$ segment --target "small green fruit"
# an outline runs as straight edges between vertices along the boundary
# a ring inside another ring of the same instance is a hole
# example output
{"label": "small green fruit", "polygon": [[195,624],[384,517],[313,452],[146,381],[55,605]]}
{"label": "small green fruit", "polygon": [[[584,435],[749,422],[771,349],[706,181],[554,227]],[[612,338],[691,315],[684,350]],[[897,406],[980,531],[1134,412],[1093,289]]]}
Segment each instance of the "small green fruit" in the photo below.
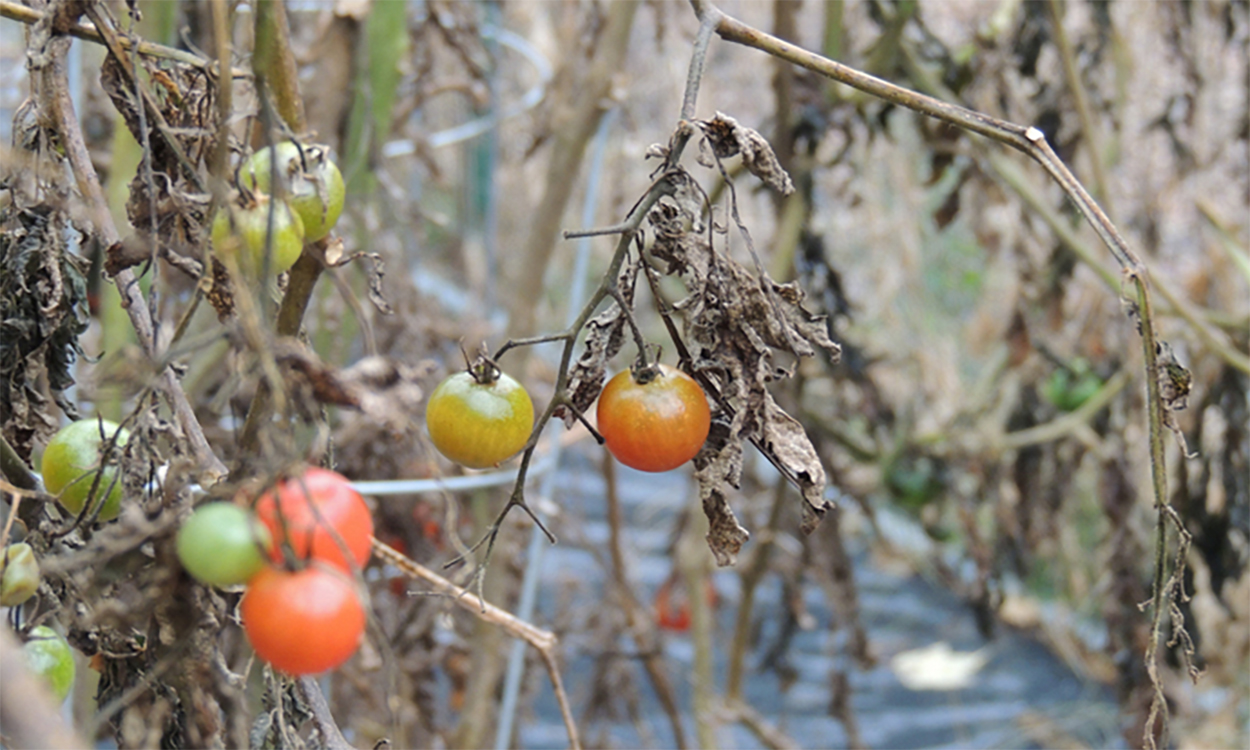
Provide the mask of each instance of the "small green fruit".
{"label": "small green fruit", "polygon": [[226,208],[218,212],[213,222],[211,236],[215,252],[222,258],[233,257],[244,275],[253,279],[259,278],[264,266],[270,207],[273,206],[273,234],[270,273],[276,275],[288,270],[300,256],[304,242],[304,230],[300,217],[283,201],[272,201],[268,195],[257,193],[238,200],[230,200]]}
{"label": "small green fruit", "polygon": [[198,507],[179,530],[176,542],[177,554],[185,569],[197,580],[207,585],[222,587],[246,583],[267,565],[266,553],[271,544],[268,530],[253,513],[244,508],[229,502],[214,502]]}
{"label": "small green fruit", "polygon": [[37,626],[30,631],[29,638],[23,648],[26,660],[31,670],[43,677],[58,700],[62,701],[68,696],[75,677],[75,665],[71,649],[67,641],[49,626]]}
{"label": "small green fruit", "polygon": [[273,160],[275,152],[278,160],[277,174],[282,186],[282,195],[302,221],[307,242],[314,242],[327,236],[336,224],[344,207],[345,187],[340,170],[329,157],[328,147],[319,145],[302,146],[303,158],[301,163],[300,148],[289,140],[254,153],[244,164],[239,174],[240,184],[266,194],[275,194],[271,184]]}
{"label": "small green fruit", "polygon": [[98,518],[101,522],[111,520],[118,515],[123,492],[115,459],[101,469],[101,449],[113,435],[117,434],[116,445],[120,448],[129,440],[129,432],[108,420],[84,419],[65,426],[52,438],[43,454],[41,468],[46,491],[57,496],[61,505],[76,517],[86,504],[97,473],[101,475],[93,500],[93,508],[103,500]]}

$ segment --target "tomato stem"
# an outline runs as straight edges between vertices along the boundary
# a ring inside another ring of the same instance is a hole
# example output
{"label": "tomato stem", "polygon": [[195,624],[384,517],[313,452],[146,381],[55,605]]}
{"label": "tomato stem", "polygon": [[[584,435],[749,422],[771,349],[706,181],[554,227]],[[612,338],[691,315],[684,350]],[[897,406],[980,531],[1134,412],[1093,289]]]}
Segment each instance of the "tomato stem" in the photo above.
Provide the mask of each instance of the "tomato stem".
{"label": "tomato stem", "polygon": [[484,341],[482,342],[476,357],[471,362],[467,353],[461,344],[461,351],[465,358],[468,372],[479,385],[486,386],[492,385],[499,380],[502,372],[490,355]]}
{"label": "tomato stem", "polygon": [[591,425],[582,412],[573,401],[566,396],[562,396],[558,399],[559,403],[568,408],[589,432],[599,445],[604,445],[606,441],[595,427]]}

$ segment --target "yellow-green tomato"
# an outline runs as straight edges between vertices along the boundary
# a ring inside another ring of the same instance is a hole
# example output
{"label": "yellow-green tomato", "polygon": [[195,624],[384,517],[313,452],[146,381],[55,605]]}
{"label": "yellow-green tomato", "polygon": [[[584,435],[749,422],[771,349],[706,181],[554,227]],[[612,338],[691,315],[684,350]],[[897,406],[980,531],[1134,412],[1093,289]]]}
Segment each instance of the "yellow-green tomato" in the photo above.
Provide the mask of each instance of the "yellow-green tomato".
{"label": "yellow-green tomato", "polygon": [[455,373],[442,381],[431,395],[426,410],[426,422],[433,444],[446,458],[471,468],[485,468],[494,466],[521,450],[529,439],[534,419],[532,402],[526,390],[513,378],[497,371],[497,379],[480,383],[471,372]]}
{"label": "yellow-green tomato", "polygon": [[272,253],[269,270],[274,275],[287,271],[300,256],[304,243],[304,230],[300,217],[283,201],[272,201],[268,196],[258,193],[251,196],[251,201],[244,200],[245,205],[230,200],[226,209],[219,211],[213,222],[211,235],[214,249],[222,258],[234,257],[245,276],[254,279],[259,278],[264,266],[270,207],[273,211]]}
{"label": "yellow-green tomato", "polygon": [[262,193],[274,195],[271,182],[274,153],[278,161],[277,175],[283,187],[282,195],[303,222],[306,241],[313,242],[326,237],[336,224],[344,207],[345,187],[340,170],[330,158],[328,146],[308,145],[302,147],[303,157],[301,162],[301,149],[289,140],[254,153],[243,165],[239,178],[241,183]]}
{"label": "yellow-green tomato", "polygon": [[[92,498],[92,513],[97,505],[102,505],[98,517],[98,521],[109,521],[118,515],[123,492],[114,455],[102,468],[101,450],[116,433],[116,447],[123,447],[129,439],[129,432],[108,420],[84,419],[69,424],[56,433],[44,451],[41,466],[46,491],[57,496],[61,505],[72,514],[78,515],[86,505],[93,484],[97,484],[96,491]],[[98,472],[99,482],[94,481]]]}
{"label": "yellow-green tomato", "polygon": [[75,665],[71,649],[67,641],[50,627],[41,625],[32,629],[23,648],[24,655],[31,670],[44,679],[58,700],[63,701],[68,695],[72,687],[75,675]]}
{"label": "yellow-green tomato", "polygon": [[4,569],[0,577],[0,606],[13,607],[22,604],[32,596],[38,588],[40,580],[40,573],[38,564],[31,546],[23,542],[9,545],[0,559],[0,568]]}
{"label": "yellow-green tomato", "polygon": [[269,532],[253,512],[231,502],[213,502],[198,507],[179,530],[176,541],[177,554],[185,569],[197,580],[207,585],[222,587],[246,583],[266,566],[268,550],[271,544]]}

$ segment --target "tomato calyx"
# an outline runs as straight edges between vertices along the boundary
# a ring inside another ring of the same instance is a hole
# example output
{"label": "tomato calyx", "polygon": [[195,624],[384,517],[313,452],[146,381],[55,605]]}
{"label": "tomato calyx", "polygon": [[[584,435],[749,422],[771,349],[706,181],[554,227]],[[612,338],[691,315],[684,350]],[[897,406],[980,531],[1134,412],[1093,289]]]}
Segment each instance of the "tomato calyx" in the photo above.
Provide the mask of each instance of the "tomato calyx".
{"label": "tomato calyx", "polygon": [[479,386],[490,386],[496,383],[502,375],[502,371],[490,356],[484,342],[483,342],[476,357],[471,360],[462,345],[461,350],[466,362],[466,370]]}
{"label": "tomato calyx", "polygon": [[639,385],[646,385],[663,376],[662,372],[658,365],[658,361],[646,364],[636,363],[630,368],[631,375],[633,382]]}
{"label": "tomato calyx", "polygon": [[662,355],[662,347],[658,344],[647,344],[646,349],[654,349],[654,356],[649,359],[645,351],[640,352],[638,357],[630,367],[630,371],[633,382],[639,385],[646,385],[663,376],[660,360]]}

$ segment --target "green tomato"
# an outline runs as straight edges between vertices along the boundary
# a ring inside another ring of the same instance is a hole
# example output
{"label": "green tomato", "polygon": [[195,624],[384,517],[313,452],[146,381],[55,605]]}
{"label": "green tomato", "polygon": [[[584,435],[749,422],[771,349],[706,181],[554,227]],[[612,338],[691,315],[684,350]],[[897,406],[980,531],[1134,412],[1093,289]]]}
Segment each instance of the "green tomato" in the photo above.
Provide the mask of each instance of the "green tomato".
{"label": "green tomato", "polygon": [[1083,359],[1077,359],[1073,364],[1072,369],[1057,369],[1045,382],[1042,389],[1043,396],[1060,410],[1070,412],[1079,408],[1103,387],[1103,382],[1089,367]]}
{"label": "green tomato", "polygon": [[271,183],[272,165],[275,152],[278,160],[278,176],[283,188],[282,194],[303,222],[306,242],[314,242],[327,236],[336,224],[344,207],[345,187],[340,170],[330,158],[328,147],[319,145],[303,146],[303,163],[300,158],[300,147],[290,141],[286,141],[258,151],[247,160],[240,171],[240,183],[265,194],[274,194]]}
{"label": "green tomato", "polygon": [[0,577],[0,606],[12,607],[20,605],[32,597],[39,585],[40,575],[38,563],[30,545],[23,542],[9,545],[0,559],[0,567],[4,571]]}
{"label": "green tomato", "polygon": [[62,701],[68,696],[75,677],[75,665],[71,649],[67,641],[49,626],[37,626],[30,631],[29,638],[22,649],[30,669],[44,679],[58,700]]}
{"label": "green tomato", "polygon": [[92,505],[93,511],[103,498],[98,520],[104,522],[118,516],[123,491],[116,463],[110,463],[101,468],[101,449],[113,435],[117,434],[116,444],[119,448],[127,443],[130,433],[109,420],[84,419],[74,422],[64,427],[52,438],[43,454],[41,467],[45,488],[50,494],[57,495],[60,503],[65,509],[76,516],[83,510],[98,472],[100,477]]}
{"label": "green tomato", "polygon": [[176,541],[177,554],[185,569],[197,580],[207,585],[222,587],[246,583],[266,566],[266,553],[270,545],[270,535],[267,529],[251,511],[229,502],[214,502],[198,507],[179,530]]}
{"label": "green tomato", "polygon": [[275,275],[286,271],[293,265],[302,252],[304,241],[304,229],[300,217],[283,201],[271,201],[269,196],[257,193],[240,201],[230,201],[226,209],[219,211],[214,220],[211,235],[214,249],[220,257],[234,257],[245,277],[255,279],[259,277],[264,266],[270,207],[273,206],[273,236],[270,272]]}

